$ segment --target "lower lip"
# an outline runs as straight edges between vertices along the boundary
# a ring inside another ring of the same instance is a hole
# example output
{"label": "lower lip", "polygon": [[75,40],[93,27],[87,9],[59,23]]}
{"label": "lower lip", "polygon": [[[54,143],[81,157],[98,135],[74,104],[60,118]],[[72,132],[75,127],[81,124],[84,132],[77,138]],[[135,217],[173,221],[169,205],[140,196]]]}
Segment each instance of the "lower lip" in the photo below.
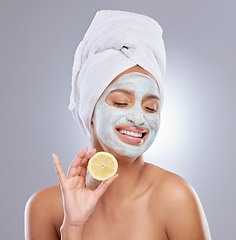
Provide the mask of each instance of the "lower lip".
{"label": "lower lip", "polygon": [[134,137],[127,135],[123,134],[122,135],[119,131],[115,130],[118,136],[123,142],[134,145],[140,145],[145,141],[141,138]]}

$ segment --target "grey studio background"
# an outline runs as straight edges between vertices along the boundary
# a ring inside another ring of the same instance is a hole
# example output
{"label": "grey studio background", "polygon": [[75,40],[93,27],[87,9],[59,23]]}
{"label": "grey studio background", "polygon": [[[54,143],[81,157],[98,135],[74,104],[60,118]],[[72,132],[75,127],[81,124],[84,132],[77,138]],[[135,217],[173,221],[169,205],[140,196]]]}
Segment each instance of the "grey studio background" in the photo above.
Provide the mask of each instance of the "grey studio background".
{"label": "grey studio background", "polygon": [[162,1],[153,0],[139,1],[80,1],[76,0],[64,1],[1,0],[0,12],[1,94],[1,151],[0,184],[1,188],[0,223],[1,240],[24,239],[24,208],[29,197],[36,191],[58,183],[52,160],[52,153],[58,154],[65,172],[83,146],[90,143],[84,137],[68,109],[71,86],[71,72],[74,53],[97,10],[106,9],[126,10],[145,14],[157,20],[162,27],[167,55],[167,70],[165,78],[165,100],[163,108],[161,128],[155,142],[145,155],[147,161],[180,175],[192,185],[200,198],[208,220],[213,240],[235,239],[236,194],[235,189],[236,178],[235,173],[235,136],[236,132],[235,123],[236,119],[235,96],[236,87],[235,46],[236,38],[235,27],[236,19],[235,15],[236,5],[235,1],[191,0],[172,1],[168,0]]}

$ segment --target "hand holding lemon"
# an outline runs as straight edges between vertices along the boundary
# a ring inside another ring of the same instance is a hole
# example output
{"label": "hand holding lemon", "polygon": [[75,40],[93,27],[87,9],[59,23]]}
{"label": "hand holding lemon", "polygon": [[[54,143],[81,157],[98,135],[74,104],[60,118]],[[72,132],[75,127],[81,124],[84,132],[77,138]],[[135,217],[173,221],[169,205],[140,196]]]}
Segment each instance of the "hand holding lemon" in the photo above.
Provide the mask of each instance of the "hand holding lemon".
{"label": "hand holding lemon", "polygon": [[[67,178],[60,164],[59,159],[55,154],[53,155],[54,163],[62,190],[63,203],[64,207],[64,220],[63,224],[74,226],[83,226],[92,214],[100,197],[104,194],[107,189],[118,175],[116,173],[118,168],[118,164],[114,156],[109,153],[105,152],[98,152],[97,154],[95,148],[87,154],[88,148],[84,147],[81,151],[76,157],[70,165]],[[92,177],[98,180],[103,181],[94,191],[86,187],[86,179],[87,167]]]}

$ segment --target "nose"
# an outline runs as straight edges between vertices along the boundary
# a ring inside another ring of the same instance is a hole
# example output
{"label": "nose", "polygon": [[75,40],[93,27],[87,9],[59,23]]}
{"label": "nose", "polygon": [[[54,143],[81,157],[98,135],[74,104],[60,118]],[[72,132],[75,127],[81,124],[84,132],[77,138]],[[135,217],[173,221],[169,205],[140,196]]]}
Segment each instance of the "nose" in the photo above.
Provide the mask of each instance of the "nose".
{"label": "nose", "polygon": [[126,120],[130,122],[135,126],[139,126],[144,124],[145,121],[142,108],[140,107],[141,108],[136,108],[129,112],[126,116]]}

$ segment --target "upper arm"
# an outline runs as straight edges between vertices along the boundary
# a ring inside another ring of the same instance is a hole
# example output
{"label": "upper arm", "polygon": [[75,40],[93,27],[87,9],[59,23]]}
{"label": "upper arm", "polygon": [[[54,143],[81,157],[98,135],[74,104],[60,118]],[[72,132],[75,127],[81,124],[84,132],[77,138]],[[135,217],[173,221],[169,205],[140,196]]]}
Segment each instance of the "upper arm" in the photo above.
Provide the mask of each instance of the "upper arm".
{"label": "upper arm", "polygon": [[51,240],[58,240],[59,238],[56,231],[55,227],[53,223],[53,218],[52,214],[53,214],[52,208],[50,204],[50,193],[49,195],[47,190],[42,190],[31,196],[31,197],[28,201],[25,208],[25,239],[28,240],[40,240],[44,239]]}
{"label": "upper arm", "polygon": [[209,229],[205,214],[200,201],[196,193],[190,184],[189,184],[181,178],[177,178],[176,181],[169,183],[167,196],[168,198],[166,202],[167,203],[166,210],[166,230],[169,240],[211,240],[210,232]]}

